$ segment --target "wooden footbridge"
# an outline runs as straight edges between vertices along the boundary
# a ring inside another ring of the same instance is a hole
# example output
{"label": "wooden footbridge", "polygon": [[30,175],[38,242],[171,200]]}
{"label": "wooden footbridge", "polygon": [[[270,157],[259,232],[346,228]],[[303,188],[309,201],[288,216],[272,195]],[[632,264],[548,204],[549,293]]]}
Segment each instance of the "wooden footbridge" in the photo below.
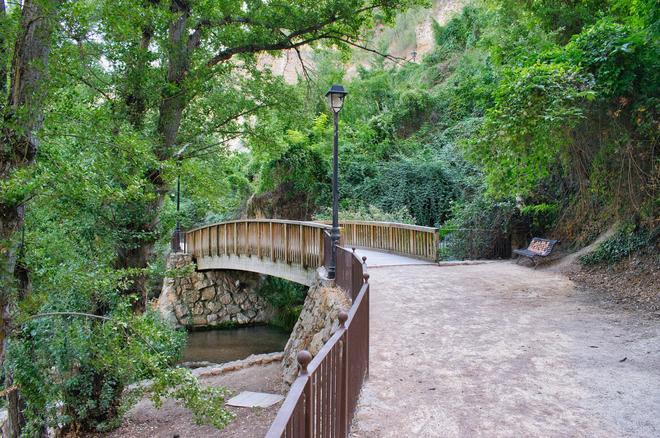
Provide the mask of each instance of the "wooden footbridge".
{"label": "wooden footbridge", "polygon": [[[210,224],[185,232],[185,251],[194,255],[199,270],[224,269],[250,271],[282,278],[309,286],[313,282],[317,268],[323,266],[330,253],[329,225],[323,223],[267,219],[249,219]],[[355,248],[371,249],[435,262],[438,244],[437,228],[385,222],[345,221],[340,224],[342,228],[340,246]]]}
{"label": "wooden footbridge", "polygon": [[[269,438],[288,437],[299,438],[348,436],[362,386],[369,372],[369,286],[365,258],[358,257],[354,248],[371,249],[435,262],[438,245],[438,230],[434,228],[382,222],[345,221],[341,224],[341,235],[336,258],[336,284],[345,290],[352,299],[350,311],[339,315],[339,328],[314,357],[307,351],[298,352],[300,375],[293,384],[268,433]],[[315,280],[318,268],[327,265],[331,256],[330,226],[322,223],[297,221],[252,219],[232,221],[207,225],[187,231],[183,243],[177,234],[174,245],[179,251],[181,242],[185,251],[193,255],[199,270],[221,269],[242,270],[270,275],[309,285]]]}

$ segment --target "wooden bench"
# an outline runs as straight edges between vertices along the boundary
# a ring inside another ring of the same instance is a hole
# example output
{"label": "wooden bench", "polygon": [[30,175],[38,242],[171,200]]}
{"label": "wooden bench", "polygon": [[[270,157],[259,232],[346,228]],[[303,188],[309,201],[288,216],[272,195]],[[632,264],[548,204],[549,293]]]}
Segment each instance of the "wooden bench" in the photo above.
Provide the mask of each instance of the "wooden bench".
{"label": "wooden bench", "polygon": [[[517,255],[531,259],[536,268],[539,259],[544,258],[550,255],[556,245],[561,243],[559,240],[553,240],[534,237],[526,249],[517,249],[513,251]],[[516,263],[518,263],[521,258],[519,256]]]}

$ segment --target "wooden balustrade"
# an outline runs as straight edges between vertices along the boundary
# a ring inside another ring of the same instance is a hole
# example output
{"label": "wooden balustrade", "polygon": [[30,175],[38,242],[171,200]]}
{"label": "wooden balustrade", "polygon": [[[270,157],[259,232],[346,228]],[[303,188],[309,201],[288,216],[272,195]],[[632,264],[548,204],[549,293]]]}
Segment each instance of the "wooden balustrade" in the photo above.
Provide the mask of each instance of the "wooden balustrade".
{"label": "wooden balustrade", "polygon": [[351,247],[380,250],[388,252],[431,261],[436,261],[439,241],[438,228],[387,222],[359,221],[341,221],[342,244]]}
{"label": "wooden balustrade", "polygon": [[208,225],[190,230],[186,234],[186,244],[187,252],[191,253],[198,259],[206,257],[235,256],[256,257],[262,259],[268,259],[273,262],[281,262],[300,265],[304,268],[317,268],[323,264],[324,254],[324,231],[330,227],[317,223],[296,221],[251,219],[226,222]]}
{"label": "wooden balustrade", "polygon": [[[298,360],[300,367],[300,375],[294,382],[266,436],[268,438],[276,438],[347,437],[363,383],[369,373],[369,291],[368,276],[365,272],[365,264],[354,254],[344,248],[338,247],[338,259],[344,261],[337,266],[338,282],[340,277],[346,280],[345,286],[354,299],[350,311],[339,315],[339,328],[323,346],[314,358],[305,350],[298,353]],[[360,275],[360,281],[354,283],[353,272]],[[351,274],[346,274],[345,269],[350,269]]]}

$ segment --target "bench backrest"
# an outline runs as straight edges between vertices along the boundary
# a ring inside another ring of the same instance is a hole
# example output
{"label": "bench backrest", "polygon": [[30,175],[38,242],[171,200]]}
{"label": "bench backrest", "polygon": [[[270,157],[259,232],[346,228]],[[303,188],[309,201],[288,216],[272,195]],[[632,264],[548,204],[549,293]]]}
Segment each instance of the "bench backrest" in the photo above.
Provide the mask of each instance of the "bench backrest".
{"label": "bench backrest", "polygon": [[557,240],[553,240],[534,237],[531,241],[527,249],[541,256],[545,256],[549,255],[552,251],[554,247],[559,241]]}

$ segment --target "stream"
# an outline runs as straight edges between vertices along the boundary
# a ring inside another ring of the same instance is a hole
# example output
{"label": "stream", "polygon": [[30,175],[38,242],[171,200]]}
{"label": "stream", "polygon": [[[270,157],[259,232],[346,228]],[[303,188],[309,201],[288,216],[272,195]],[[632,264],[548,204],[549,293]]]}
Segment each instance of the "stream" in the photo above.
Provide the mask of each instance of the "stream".
{"label": "stream", "polygon": [[206,361],[214,363],[222,363],[245,358],[250,355],[282,351],[289,337],[288,333],[279,328],[272,326],[254,326],[231,329],[223,329],[203,331],[192,331],[188,333],[186,346],[183,352],[181,362],[197,362]]}

